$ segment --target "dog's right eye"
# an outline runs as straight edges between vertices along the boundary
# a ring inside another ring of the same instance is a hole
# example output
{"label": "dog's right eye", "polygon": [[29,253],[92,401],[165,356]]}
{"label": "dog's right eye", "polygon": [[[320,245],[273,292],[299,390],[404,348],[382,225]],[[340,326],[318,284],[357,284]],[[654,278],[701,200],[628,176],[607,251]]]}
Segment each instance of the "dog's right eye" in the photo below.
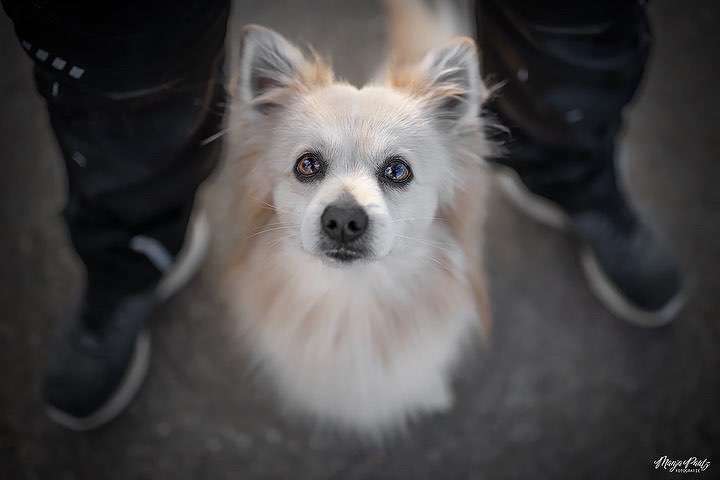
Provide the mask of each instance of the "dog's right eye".
{"label": "dog's right eye", "polygon": [[296,162],[294,171],[299,181],[308,181],[313,179],[324,172],[324,163],[318,155],[311,153],[305,153]]}

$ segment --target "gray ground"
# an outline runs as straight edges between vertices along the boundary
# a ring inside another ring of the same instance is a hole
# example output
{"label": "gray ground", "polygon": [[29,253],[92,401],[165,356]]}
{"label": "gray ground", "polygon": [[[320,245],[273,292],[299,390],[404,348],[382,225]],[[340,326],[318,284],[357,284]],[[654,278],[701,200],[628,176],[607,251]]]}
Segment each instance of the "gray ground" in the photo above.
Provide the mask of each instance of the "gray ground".
{"label": "gray ground", "polygon": [[[609,315],[589,293],[579,268],[573,241],[524,217],[497,193],[492,199],[489,249],[495,330],[488,348],[464,370],[457,387],[458,403],[452,413],[420,421],[405,435],[378,448],[319,433],[278,415],[265,390],[244,378],[241,352],[230,338],[231,322],[216,293],[220,245],[228,240],[217,223],[215,254],[199,278],[166,308],[153,324],[154,356],[147,385],[127,414],[97,433],[69,433],[50,423],[42,413],[38,392],[48,335],[80,292],[81,278],[58,215],[63,199],[63,177],[42,104],[31,88],[29,63],[16,44],[8,20],[0,15],[0,156],[4,170],[0,180],[0,448],[0,479],[273,479],[466,479],[663,478],[650,464],[659,455],[709,457],[716,462],[702,478],[720,478],[720,433],[720,348],[720,161],[720,98],[717,94],[720,10],[714,0],[683,2],[660,0],[651,5],[658,42],[645,87],[632,114],[627,142],[629,189],[640,208],[668,234],[694,284],[690,304],[673,326],[652,332],[630,327]],[[327,2],[262,2],[266,6],[243,7],[243,19],[272,26],[296,39],[308,40],[334,55],[337,69],[351,79],[360,78],[381,48],[384,25],[376,2]],[[223,183],[215,179],[206,192],[209,205],[222,196]]]}

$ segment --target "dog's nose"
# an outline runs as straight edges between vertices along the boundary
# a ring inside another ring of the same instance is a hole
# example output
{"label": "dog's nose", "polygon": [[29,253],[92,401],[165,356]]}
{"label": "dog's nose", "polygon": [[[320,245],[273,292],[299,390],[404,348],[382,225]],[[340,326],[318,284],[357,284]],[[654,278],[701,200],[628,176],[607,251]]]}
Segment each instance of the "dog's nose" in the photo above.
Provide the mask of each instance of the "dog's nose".
{"label": "dog's nose", "polygon": [[339,205],[333,204],[326,207],[321,217],[321,221],[323,230],[329,238],[341,243],[348,243],[361,237],[367,229],[368,223],[368,217],[364,209],[356,204],[352,205]]}

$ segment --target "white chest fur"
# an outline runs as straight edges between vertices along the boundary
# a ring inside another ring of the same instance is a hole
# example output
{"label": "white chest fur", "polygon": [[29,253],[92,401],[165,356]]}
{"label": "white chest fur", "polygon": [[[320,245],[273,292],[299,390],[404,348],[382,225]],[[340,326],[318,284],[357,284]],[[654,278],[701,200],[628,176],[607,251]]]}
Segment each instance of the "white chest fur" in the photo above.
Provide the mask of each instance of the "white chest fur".
{"label": "white chest fur", "polygon": [[327,265],[295,248],[264,240],[253,244],[244,262],[232,273],[229,292],[246,342],[260,370],[273,384],[281,400],[289,409],[311,415],[320,421],[374,435],[401,425],[414,414],[445,409],[452,405],[451,373],[460,356],[463,343],[472,338],[478,322],[472,291],[463,269],[465,262],[459,249],[444,247],[441,254],[429,247],[397,258],[391,256],[381,261],[342,268]]}

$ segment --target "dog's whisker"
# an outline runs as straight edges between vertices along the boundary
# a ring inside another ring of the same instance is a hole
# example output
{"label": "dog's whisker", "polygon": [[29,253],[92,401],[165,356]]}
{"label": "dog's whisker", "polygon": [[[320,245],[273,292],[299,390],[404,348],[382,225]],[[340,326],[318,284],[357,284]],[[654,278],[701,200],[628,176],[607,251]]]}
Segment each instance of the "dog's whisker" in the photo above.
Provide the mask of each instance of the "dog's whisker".
{"label": "dog's whisker", "polygon": [[431,216],[429,217],[414,217],[400,218],[391,220],[391,223],[393,223],[405,221],[426,220],[434,220],[447,221],[447,219],[442,217]]}
{"label": "dog's whisker", "polygon": [[288,239],[292,239],[296,238],[293,232],[289,235],[280,237],[272,241],[267,244],[267,248],[264,255],[266,259],[275,254],[279,251],[278,250],[282,249],[284,245],[284,241]]}
{"label": "dog's whisker", "polygon": [[426,257],[437,265],[443,270],[451,274],[455,274],[456,273],[456,269],[447,264],[448,263],[443,262],[439,259],[433,256]]}
{"label": "dog's whisker", "polygon": [[203,146],[207,145],[218,139],[227,133],[230,129],[226,128],[206,138],[200,142],[200,145]]}
{"label": "dog's whisker", "polygon": [[271,223],[267,223],[261,226],[264,228],[264,227],[281,226],[299,226],[299,225],[294,223],[288,222],[273,222]]}
{"label": "dog's whisker", "polygon": [[279,249],[282,245],[282,242],[283,238],[280,238],[273,241],[268,244],[268,252],[273,252],[273,253]]}
{"label": "dog's whisker", "polygon": [[298,226],[294,224],[285,224],[279,223],[277,224],[272,224],[264,225],[259,228],[253,232],[253,234],[262,233],[276,230],[291,229],[298,228]]}
{"label": "dog's whisker", "polygon": [[265,233],[273,232],[283,230],[289,230],[295,227],[288,225],[279,225],[274,227],[263,228],[252,233],[252,235],[259,235]]}
{"label": "dog's whisker", "polygon": [[261,201],[259,200],[263,205],[276,211],[281,212],[284,210],[275,205],[269,203],[265,201]]}
{"label": "dog's whisker", "polygon": [[292,213],[289,209],[284,209],[275,205],[268,203],[268,202],[256,197],[252,196],[250,196],[252,199],[277,212],[284,213]]}
{"label": "dog's whisker", "polygon": [[264,229],[256,232],[248,236],[248,238],[256,237],[257,236],[268,233],[273,232],[286,230],[290,230],[296,228],[295,226],[291,225],[287,226],[280,226]]}
{"label": "dog's whisker", "polygon": [[402,234],[396,234],[398,237],[419,242],[428,245],[442,247],[446,247],[450,248],[454,245],[448,242],[442,242],[430,240],[425,239],[406,235]]}
{"label": "dog's whisker", "polygon": [[448,251],[452,251],[454,246],[448,242],[441,242],[424,239],[419,238],[405,235],[401,234],[395,234],[399,237],[406,239],[415,241],[419,243],[434,247]]}

